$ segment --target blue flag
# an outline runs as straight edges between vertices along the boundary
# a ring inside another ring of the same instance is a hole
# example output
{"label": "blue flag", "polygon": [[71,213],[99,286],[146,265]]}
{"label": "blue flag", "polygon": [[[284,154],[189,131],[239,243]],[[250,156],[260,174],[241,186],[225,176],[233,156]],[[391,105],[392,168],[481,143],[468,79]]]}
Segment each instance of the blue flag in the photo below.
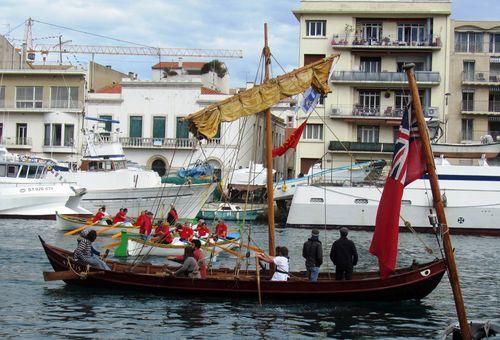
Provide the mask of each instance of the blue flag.
{"label": "blue flag", "polygon": [[311,87],[304,93],[304,97],[303,100],[301,104],[301,108],[308,114],[312,112],[312,111],[318,103],[321,96],[322,95],[318,92],[312,87]]}

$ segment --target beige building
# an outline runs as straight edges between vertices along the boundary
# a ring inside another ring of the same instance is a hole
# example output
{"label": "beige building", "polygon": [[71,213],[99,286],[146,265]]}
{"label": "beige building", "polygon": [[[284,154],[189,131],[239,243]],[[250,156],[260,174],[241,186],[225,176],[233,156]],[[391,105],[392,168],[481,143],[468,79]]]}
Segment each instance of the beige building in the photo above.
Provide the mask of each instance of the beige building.
{"label": "beige building", "polygon": [[450,94],[448,123],[446,127],[446,141],[451,142],[478,142],[487,135],[491,136],[493,140],[500,140],[500,21],[492,22],[482,21],[478,22],[453,20],[454,45],[450,59],[452,72],[450,74]]}
{"label": "beige building", "polygon": [[[403,63],[416,63],[416,76],[426,117],[443,121],[447,113],[446,99],[448,79],[451,23],[451,1],[445,0],[352,0],[348,1],[336,0],[321,1],[302,0],[299,8],[293,11],[300,24],[300,36],[299,53],[301,66],[333,53],[341,53],[331,79],[332,91],[315,110],[320,114],[312,114],[297,150],[296,169],[304,173],[319,159],[323,158],[323,167],[337,166],[356,161],[379,159],[389,160],[392,156],[393,144],[404,106],[409,96],[406,77],[402,69]],[[344,150],[344,146],[350,149],[350,154]],[[299,125],[305,117],[299,118]]]}

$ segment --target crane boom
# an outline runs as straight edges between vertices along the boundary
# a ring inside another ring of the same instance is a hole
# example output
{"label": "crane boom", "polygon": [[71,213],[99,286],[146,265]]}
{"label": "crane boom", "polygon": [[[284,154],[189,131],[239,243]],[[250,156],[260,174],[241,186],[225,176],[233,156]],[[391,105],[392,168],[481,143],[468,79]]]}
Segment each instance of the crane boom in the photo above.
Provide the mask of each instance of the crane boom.
{"label": "crane boom", "polygon": [[173,48],[164,48],[133,46],[116,46],[94,45],[67,45],[33,44],[32,49],[28,52],[35,52],[48,53],[52,52],[78,54],[94,54],[117,55],[157,56],[191,57],[233,58],[242,58],[243,54],[242,50],[217,49]]}

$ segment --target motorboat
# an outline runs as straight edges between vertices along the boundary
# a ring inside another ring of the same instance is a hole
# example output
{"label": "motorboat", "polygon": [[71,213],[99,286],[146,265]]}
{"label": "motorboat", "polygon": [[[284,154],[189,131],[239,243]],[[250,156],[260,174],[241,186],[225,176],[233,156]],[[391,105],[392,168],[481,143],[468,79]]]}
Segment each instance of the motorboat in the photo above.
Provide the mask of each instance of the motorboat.
{"label": "motorboat", "polygon": [[220,219],[234,221],[243,221],[241,220],[252,221],[258,218],[257,217],[265,212],[265,208],[261,207],[255,208],[250,206],[250,205],[246,208],[240,204],[228,203],[220,203],[214,206],[209,205],[201,209],[197,217],[202,219],[211,220]]}
{"label": "motorboat", "polygon": [[322,169],[316,165],[310,168],[308,173],[301,177],[279,181],[274,184],[274,200],[281,200],[292,199],[298,186],[303,185],[308,185],[322,183],[327,183],[339,186],[355,183],[359,183],[366,180],[373,175],[376,170],[382,168],[386,165],[386,162],[382,160],[365,162],[328,169]]}
{"label": "motorboat", "polygon": [[51,167],[46,160],[28,156],[9,153],[6,148],[0,146],[0,217],[13,218],[55,218],[56,211],[71,215],[90,215],[89,211],[79,206],[86,191],[73,182],[66,182],[47,178],[46,174]]}
{"label": "motorboat", "polygon": [[138,167],[129,167],[117,134],[113,133],[106,135],[86,129],[84,135],[86,143],[79,164],[69,164],[65,168],[60,164],[54,167],[48,176],[54,179],[77,183],[80,186],[85,188],[87,192],[82,201],[82,206],[94,213],[102,206],[106,206],[106,210],[111,214],[118,212],[120,208],[127,208],[129,217],[135,218],[144,210],[157,211],[160,216],[166,215],[173,203],[180,218],[194,219],[197,214],[217,185],[212,183],[178,185],[169,183],[161,183],[161,179],[158,173]]}
{"label": "motorboat", "polygon": [[[500,233],[500,226],[497,222],[500,218],[500,167],[489,166],[484,158],[478,161],[477,165],[453,165],[447,160],[443,158],[437,158],[435,162],[439,179],[439,183],[450,229],[452,233],[491,235]],[[310,185],[298,187],[291,204],[287,220],[287,225],[294,226],[346,226],[354,228],[373,230],[378,206],[382,191],[381,187],[366,185],[342,187],[331,187]],[[427,178],[422,178],[414,182],[405,188],[402,201],[400,227],[404,227],[407,220],[413,228],[428,231],[434,230],[428,219],[429,211],[433,204],[431,196],[430,185]]]}

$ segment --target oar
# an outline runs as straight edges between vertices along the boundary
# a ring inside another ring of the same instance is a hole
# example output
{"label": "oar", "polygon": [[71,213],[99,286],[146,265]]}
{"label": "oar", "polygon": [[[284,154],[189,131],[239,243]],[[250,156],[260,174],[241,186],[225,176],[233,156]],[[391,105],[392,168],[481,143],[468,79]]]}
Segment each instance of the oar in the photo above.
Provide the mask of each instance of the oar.
{"label": "oar", "polygon": [[257,247],[256,247],[242,243],[241,244],[237,241],[234,240],[224,239],[228,242],[237,244],[242,246],[246,248],[255,252],[261,253],[264,252],[263,250]]}
{"label": "oar", "polygon": [[240,253],[236,251],[229,249],[225,248],[222,246],[215,243],[212,243],[208,241],[204,244],[210,246],[215,246],[220,248],[225,251],[235,256],[240,258],[244,258],[245,257],[244,255],[240,255]]}
{"label": "oar", "polygon": [[[111,236],[112,239],[115,239],[120,237],[121,235],[121,231],[120,231],[116,233]],[[131,227],[126,227],[129,228],[140,228],[137,226],[129,226]]]}
{"label": "oar", "polygon": [[108,244],[104,246],[103,245],[103,249],[110,249],[115,247],[119,245],[120,244],[120,240],[119,242],[115,242]]}
{"label": "oar", "polygon": [[89,227],[91,227],[98,223],[100,221],[97,221],[89,225],[85,225],[77,228],[65,233],[64,235],[66,236],[73,235]]}
{"label": "oar", "polygon": [[122,225],[122,222],[119,222],[109,227],[104,227],[97,231],[97,235],[99,235],[105,232],[116,228]]}

